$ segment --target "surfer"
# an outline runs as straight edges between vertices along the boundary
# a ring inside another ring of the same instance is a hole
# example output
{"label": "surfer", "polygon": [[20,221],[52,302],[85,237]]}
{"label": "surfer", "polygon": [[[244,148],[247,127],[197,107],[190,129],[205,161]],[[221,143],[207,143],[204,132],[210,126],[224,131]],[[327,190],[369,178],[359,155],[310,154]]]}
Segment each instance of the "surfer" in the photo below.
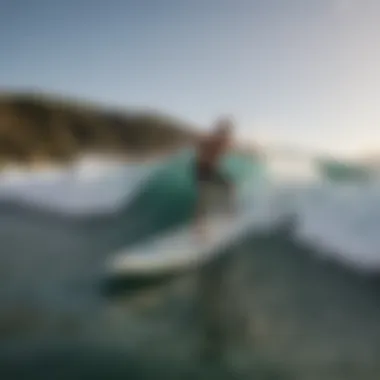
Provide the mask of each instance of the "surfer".
{"label": "surfer", "polygon": [[227,151],[231,148],[232,142],[232,138],[233,124],[231,120],[227,118],[220,118],[215,124],[214,131],[209,135],[202,138],[197,147],[194,167],[197,192],[197,196],[195,210],[195,222],[197,227],[201,227],[203,217],[207,208],[209,202],[213,196],[213,188],[218,187],[223,187],[229,192],[229,203],[232,204],[233,196],[233,183],[219,170],[219,161]]}

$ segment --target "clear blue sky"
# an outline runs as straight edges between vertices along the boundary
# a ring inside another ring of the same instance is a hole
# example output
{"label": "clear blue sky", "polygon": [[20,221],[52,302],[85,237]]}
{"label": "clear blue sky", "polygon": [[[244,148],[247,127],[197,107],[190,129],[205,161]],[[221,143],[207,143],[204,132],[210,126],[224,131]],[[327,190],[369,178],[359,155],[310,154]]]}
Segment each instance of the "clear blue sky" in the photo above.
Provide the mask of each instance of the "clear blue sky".
{"label": "clear blue sky", "polygon": [[244,135],[269,140],[291,142],[308,147],[343,148],[380,146],[380,2],[375,0],[99,0],[0,0],[0,86],[6,88],[34,88],[77,96],[117,105],[152,107],[200,124],[205,127],[220,113],[233,113]]}

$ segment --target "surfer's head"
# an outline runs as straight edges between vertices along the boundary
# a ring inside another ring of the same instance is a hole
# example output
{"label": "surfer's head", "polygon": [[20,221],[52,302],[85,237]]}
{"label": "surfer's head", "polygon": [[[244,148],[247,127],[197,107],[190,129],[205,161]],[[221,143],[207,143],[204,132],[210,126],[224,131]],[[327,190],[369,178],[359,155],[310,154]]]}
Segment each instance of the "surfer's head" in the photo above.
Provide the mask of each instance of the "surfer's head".
{"label": "surfer's head", "polygon": [[217,119],[214,125],[214,133],[219,136],[228,137],[232,134],[234,126],[233,120],[229,117],[222,117],[218,119]]}

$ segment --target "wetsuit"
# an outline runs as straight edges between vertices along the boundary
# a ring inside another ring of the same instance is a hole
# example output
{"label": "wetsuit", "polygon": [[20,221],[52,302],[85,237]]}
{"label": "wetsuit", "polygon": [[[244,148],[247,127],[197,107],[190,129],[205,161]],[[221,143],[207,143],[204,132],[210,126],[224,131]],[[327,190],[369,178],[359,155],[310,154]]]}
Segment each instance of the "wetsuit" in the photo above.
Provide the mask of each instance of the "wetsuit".
{"label": "wetsuit", "polygon": [[199,183],[208,183],[224,185],[228,185],[229,182],[225,175],[219,170],[218,166],[220,157],[224,152],[226,145],[226,141],[221,141],[217,139],[211,139],[205,141],[201,143],[195,162],[194,168],[196,181]]}

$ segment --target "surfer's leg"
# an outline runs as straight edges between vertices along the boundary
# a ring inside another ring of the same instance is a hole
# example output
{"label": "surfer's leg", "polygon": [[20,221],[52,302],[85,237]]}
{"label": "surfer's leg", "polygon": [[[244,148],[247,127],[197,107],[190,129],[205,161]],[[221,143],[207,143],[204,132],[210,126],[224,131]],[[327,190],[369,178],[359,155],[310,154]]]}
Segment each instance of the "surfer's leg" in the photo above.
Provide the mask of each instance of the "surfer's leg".
{"label": "surfer's leg", "polygon": [[232,215],[236,212],[235,199],[235,189],[232,180],[225,175],[225,174],[220,171],[215,171],[213,180],[215,184],[222,187],[227,190],[228,200],[229,211]]}
{"label": "surfer's leg", "polygon": [[204,228],[205,230],[204,222],[204,218],[206,207],[206,195],[207,197],[206,191],[206,187],[205,187],[203,182],[202,181],[198,181],[197,186],[196,205],[195,203],[194,222],[196,231],[202,235],[204,234]]}
{"label": "surfer's leg", "polygon": [[208,196],[208,185],[212,172],[208,166],[195,161],[194,168],[194,178],[196,186],[196,197],[194,213],[194,221],[196,232],[200,233],[203,237],[205,232],[204,219],[207,210]]}

